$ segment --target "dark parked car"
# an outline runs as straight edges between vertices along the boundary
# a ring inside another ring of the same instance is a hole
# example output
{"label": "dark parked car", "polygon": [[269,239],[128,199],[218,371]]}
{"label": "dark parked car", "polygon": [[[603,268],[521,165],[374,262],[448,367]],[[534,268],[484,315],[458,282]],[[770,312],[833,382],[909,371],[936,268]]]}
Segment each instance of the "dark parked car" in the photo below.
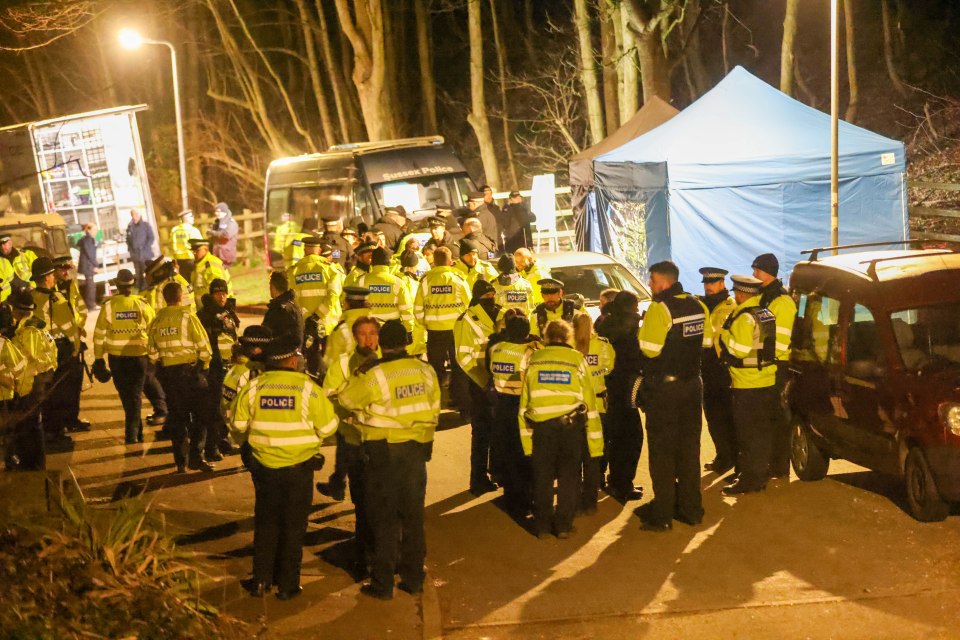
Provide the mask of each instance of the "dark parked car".
{"label": "dark parked car", "polygon": [[820,257],[821,250],[811,251],[810,260],[796,264],[790,285],[798,306],[790,367],[792,375],[785,394],[793,415],[792,464],[800,480],[818,480],[826,476],[830,458],[846,459],[876,471],[898,475],[904,479],[910,513],[920,521],[941,521],[950,514],[950,502],[960,501],[960,253],[950,249],[909,249],[883,250]]}

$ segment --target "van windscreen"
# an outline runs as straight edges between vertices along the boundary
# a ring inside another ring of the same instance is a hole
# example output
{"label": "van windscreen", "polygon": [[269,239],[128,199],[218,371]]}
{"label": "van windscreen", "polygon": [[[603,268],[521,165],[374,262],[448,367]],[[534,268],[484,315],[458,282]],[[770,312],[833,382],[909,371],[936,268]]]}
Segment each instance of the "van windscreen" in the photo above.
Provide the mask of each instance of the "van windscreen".
{"label": "van windscreen", "polygon": [[464,197],[472,187],[467,176],[463,174],[434,176],[374,184],[372,188],[380,208],[401,205],[406,210],[408,219],[415,221],[434,215],[437,206],[441,205],[455,209],[464,206]]}

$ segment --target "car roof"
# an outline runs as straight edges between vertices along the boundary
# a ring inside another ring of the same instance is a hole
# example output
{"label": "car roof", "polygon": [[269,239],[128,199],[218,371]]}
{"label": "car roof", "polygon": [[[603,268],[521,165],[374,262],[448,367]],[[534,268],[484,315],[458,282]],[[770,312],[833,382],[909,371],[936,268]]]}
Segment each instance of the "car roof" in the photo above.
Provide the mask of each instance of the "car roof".
{"label": "car roof", "polygon": [[[927,249],[923,250],[886,250],[850,253],[820,258],[815,262],[823,266],[838,268],[860,276],[866,279],[884,282],[923,275],[930,272],[954,269],[960,269],[960,253],[945,249]],[[815,264],[809,261],[798,263],[797,267]]]}
{"label": "car roof", "polygon": [[574,252],[552,252],[535,254],[536,261],[544,266],[551,268],[558,268],[576,266],[616,264],[620,264],[614,259],[607,255],[595,252],[585,251],[578,251]]}

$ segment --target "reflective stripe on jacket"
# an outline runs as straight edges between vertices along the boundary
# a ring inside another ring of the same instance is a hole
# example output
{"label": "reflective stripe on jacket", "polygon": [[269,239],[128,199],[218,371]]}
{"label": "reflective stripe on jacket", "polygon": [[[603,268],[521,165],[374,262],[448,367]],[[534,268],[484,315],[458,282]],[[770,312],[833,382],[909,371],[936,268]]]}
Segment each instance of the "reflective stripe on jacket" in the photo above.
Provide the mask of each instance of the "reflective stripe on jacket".
{"label": "reflective stripe on jacket", "polygon": [[323,258],[318,255],[307,255],[298,261],[292,270],[290,284],[295,293],[297,301],[303,311],[304,319],[314,314],[322,318],[329,312],[330,304],[330,292],[327,282],[329,276],[326,263]]}
{"label": "reflective stripe on jacket", "polygon": [[145,356],[148,352],[147,328],[155,317],[154,310],[140,296],[119,294],[106,299],[101,308],[96,322],[94,336],[94,352],[97,359],[103,358],[105,353],[117,356]]}
{"label": "reflective stripe on jacket", "polygon": [[522,389],[523,379],[530,357],[539,346],[539,342],[516,343],[507,341],[501,341],[490,347],[488,354],[488,365],[491,379],[494,390],[502,394],[519,396]]}
{"label": "reflective stripe on jacket", "polygon": [[506,284],[502,283],[503,276],[500,276],[493,280],[492,284],[496,292],[496,302],[505,309],[519,309],[525,315],[529,315],[533,307],[533,290],[531,284],[525,279],[513,273],[514,277]]}
{"label": "reflective stripe on jacket", "polygon": [[370,273],[365,277],[364,284],[369,290],[367,302],[371,316],[375,317],[382,322],[393,319],[400,319],[409,333],[413,328],[413,302],[410,300],[408,290],[397,276],[391,273],[389,266],[377,265],[371,267]]}
{"label": "reflective stripe on jacket", "polygon": [[464,279],[451,266],[434,266],[420,281],[415,298],[414,313],[417,320],[429,331],[448,331],[453,329],[455,321],[466,310],[471,298],[471,293]]}
{"label": "reflective stripe on jacket", "polygon": [[[722,330],[721,337],[722,344],[733,357],[743,360],[745,365],[756,365],[762,345],[760,327],[751,313],[739,313],[727,329]],[[761,388],[773,386],[776,381],[776,365],[770,364],[759,369],[754,366],[742,367],[729,367],[732,388],[739,389]],[[760,303],[760,295],[748,299],[736,307],[735,314],[748,307],[757,307]]]}
{"label": "reflective stripe on jacket", "polygon": [[197,262],[195,265],[191,283],[195,299],[196,308],[202,307],[202,295],[209,293],[209,287],[212,281],[219,278],[225,280],[227,284],[229,294],[232,294],[232,286],[229,273],[220,258],[216,257],[212,253],[208,253],[204,258]]}
{"label": "reflective stripe on jacket", "polygon": [[148,328],[148,340],[151,354],[159,358],[163,366],[173,366],[183,364],[193,364],[199,360],[206,368],[212,356],[211,348],[207,334],[198,317],[185,306],[170,306],[161,310]]}
{"label": "reflective stripe on jacket", "polygon": [[458,318],[454,325],[455,354],[458,366],[479,386],[484,389],[489,382],[489,372],[486,365],[486,349],[489,338],[494,332],[496,321],[500,318],[490,318],[485,310],[478,304],[471,307]]}
{"label": "reflective stripe on jacket", "polygon": [[[8,401],[14,398],[15,392],[24,395],[29,394],[32,387],[33,380],[38,371],[28,367],[28,359],[17,346],[16,339],[10,340],[0,336],[0,401]],[[55,367],[56,355],[54,346],[53,355],[53,362]]]}
{"label": "reflective stripe on jacket", "polygon": [[171,229],[169,237],[172,250],[173,258],[177,260],[191,260],[195,257],[188,242],[192,239],[202,239],[202,235],[197,227],[191,224],[185,223],[180,223]]}

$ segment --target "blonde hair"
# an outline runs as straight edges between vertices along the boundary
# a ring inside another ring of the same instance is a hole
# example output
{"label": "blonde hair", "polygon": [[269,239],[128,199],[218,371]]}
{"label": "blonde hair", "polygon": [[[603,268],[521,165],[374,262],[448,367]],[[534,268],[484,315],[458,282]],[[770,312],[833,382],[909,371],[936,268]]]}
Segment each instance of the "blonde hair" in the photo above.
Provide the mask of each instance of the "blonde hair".
{"label": "blonde hair", "polygon": [[573,334],[573,327],[567,322],[563,320],[552,320],[546,324],[542,333],[546,343],[561,343],[570,344]]}
{"label": "blonde hair", "polygon": [[589,314],[583,313],[577,313],[572,320],[575,346],[576,350],[580,351],[585,357],[589,352],[590,341],[593,334],[593,322]]}

